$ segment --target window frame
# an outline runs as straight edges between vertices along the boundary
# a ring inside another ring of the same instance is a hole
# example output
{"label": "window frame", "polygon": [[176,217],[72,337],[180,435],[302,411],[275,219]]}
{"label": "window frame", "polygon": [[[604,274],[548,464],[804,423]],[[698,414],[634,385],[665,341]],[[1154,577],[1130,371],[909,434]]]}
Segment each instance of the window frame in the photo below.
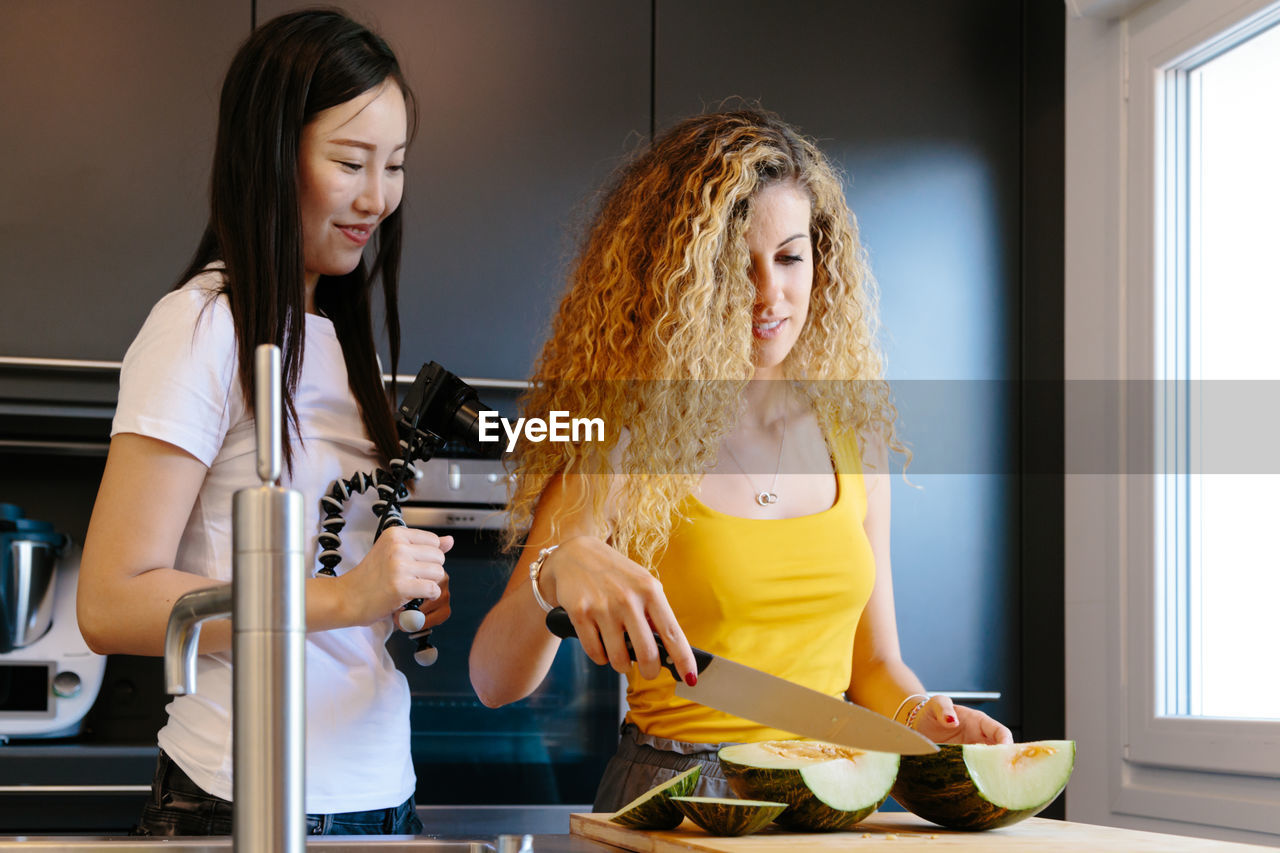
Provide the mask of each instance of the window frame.
{"label": "window frame", "polygon": [[[1121,641],[1122,755],[1111,788],[1118,812],[1276,833],[1280,827],[1280,722],[1159,715],[1156,697],[1178,694],[1183,661],[1158,659],[1163,647],[1156,638],[1174,633],[1186,616],[1186,531],[1158,538],[1161,519],[1185,522],[1188,491],[1195,485],[1178,474],[1196,470],[1194,447],[1185,443],[1196,392],[1194,383],[1163,381],[1178,372],[1171,363],[1185,343],[1186,221],[1181,205],[1169,217],[1167,202],[1181,203],[1189,190],[1186,138],[1170,129],[1184,127],[1189,71],[1280,20],[1280,6],[1273,0],[1250,0],[1227,5],[1217,0],[1166,0],[1142,8],[1124,21],[1125,138],[1122,262],[1126,380],[1152,381],[1152,394],[1122,394],[1122,451],[1131,457],[1121,470],[1155,473],[1124,478],[1120,531],[1123,542],[1116,589],[1121,601]],[[1169,622],[1162,621],[1158,598],[1168,601]]]}

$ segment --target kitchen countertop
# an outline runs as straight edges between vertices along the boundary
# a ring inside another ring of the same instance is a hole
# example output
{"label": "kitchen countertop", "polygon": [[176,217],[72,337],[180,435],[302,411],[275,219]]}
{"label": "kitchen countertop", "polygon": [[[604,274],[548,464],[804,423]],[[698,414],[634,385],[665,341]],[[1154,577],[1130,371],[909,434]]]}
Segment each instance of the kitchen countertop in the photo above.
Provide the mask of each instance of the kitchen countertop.
{"label": "kitchen countertop", "polygon": [[[365,853],[372,851],[415,853],[617,853],[618,848],[572,835],[502,835],[494,837],[473,839],[447,839],[401,836],[320,836],[307,838],[307,849],[334,853]],[[198,853],[232,851],[231,837],[203,838],[143,838],[92,836],[0,836],[0,851],[59,851],[65,853]]]}
{"label": "kitchen countertop", "polygon": [[803,849],[807,853],[843,853],[847,851],[898,853],[909,851],[999,851],[1047,853],[1191,853],[1195,851],[1262,851],[1274,848],[1033,817],[1008,827],[981,832],[949,831],[908,813],[879,812],[845,832],[819,833],[793,833],[771,826],[754,835],[739,837],[720,837],[707,834],[687,820],[675,830],[645,831],[628,829],[609,822],[607,814],[574,814],[571,818],[571,832],[637,853],[781,853]]}
{"label": "kitchen countertop", "polygon": [[[98,743],[25,741],[0,746],[0,838],[76,834],[82,836],[113,837],[124,835],[136,820],[151,789],[158,749],[155,745],[115,745]],[[518,803],[479,805],[418,805],[418,814],[430,836],[491,839],[504,834],[560,835],[569,833],[569,813],[589,811],[589,803],[556,805]]]}
{"label": "kitchen countertop", "polygon": [[[369,851],[416,853],[616,853],[628,850],[643,853],[777,853],[799,849],[835,853],[892,843],[888,850],[1023,851],[1034,850],[1038,853],[1180,853],[1194,851],[1261,851],[1273,848],[1069,822],[1035,818],[1001,829],[984,832],[948,831],[905,813],[880,813],[857,825],[852,831],[832,833],[790,833],[771,828],[751,836],[732,838],[710,836],[687,821],[677,830],[644,832],[606,823],[605,815],[574,814],[572,821],[573,834],[504,835],[464,839],[398,836],[328,836],[307,838],[307,848],[330,853],[365,853]],[[0,836],[0,852],[13,850],[76,853],[219,853],[232,850],[231,837],[146,839],[117,836],[62,836]]]}

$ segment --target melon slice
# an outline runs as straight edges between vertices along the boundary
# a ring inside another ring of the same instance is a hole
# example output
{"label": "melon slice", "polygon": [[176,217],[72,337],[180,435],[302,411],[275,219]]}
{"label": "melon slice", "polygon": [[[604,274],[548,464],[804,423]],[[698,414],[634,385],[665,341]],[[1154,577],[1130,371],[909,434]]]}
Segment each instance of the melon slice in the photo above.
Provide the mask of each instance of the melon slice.
{"label": "melon slice", "polygon": [[892,796],[905,808],[924,819],[949,828],[972,830],[982,830],[1005,826],[1035,815],[1056,799],[1066,786],[1074,766],[1075,741],[1040,741],[1005,745],[941,745],[938,753],[922,756],[904,756]]}
{"label": "melon slice", "polygon": [[820,742],[788,740],[740,744],[722,748],[719,752],[720,761],[731,787],[739,796],[787,803],[789,808],[776,819],[779,824],[791,829],[811,831],[833,831],[847,829],[874,812],[888,796],[898,771],[899,755],[865,751]]}
{"label": "melon slice", "polygon": [[672,797],[691,794],[699,777],[700,768],[696,766],[645,792],[610,816],[609,820],[627,827],[639,829],[673,829],[683,821],[684,813],[671,802]]}
{"label": "melon slice", "polygon": [[675,796],[670,799],[687,817],[710,834],[721,836],[738,836],[750,834],[758,831],[770,823],[787,808],[787,803],[739,799],[684,796]]}

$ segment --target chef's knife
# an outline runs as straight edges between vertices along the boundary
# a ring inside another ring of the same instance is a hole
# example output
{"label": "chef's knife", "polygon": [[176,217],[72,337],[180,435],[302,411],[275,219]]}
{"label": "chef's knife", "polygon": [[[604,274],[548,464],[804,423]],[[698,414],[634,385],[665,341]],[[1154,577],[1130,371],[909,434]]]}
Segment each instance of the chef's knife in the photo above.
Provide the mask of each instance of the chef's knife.
{"label": "chef's knife", "polygon": [[[677,671],[660,637],[655,633],[660,659],[676,680],[676,696],[773,728],[810,738],[860,749],[905,754],[926,754],[939,751],[934,743],[917,732],[867,708],[840,700],[811,689],[695,648],[693,650],[698,672],[696,686],[687,686]],[[558,607],[547,613],[546,624],[551,632],[560,638],[576,638],[576,632],[566,611]]]}

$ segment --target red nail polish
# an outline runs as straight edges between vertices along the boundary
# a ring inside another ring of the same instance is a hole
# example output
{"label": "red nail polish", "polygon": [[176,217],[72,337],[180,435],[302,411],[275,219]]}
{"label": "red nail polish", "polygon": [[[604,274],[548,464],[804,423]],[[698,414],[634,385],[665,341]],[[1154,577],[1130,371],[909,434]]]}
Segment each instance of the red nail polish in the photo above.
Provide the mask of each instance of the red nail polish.
{"label": "red nail polish", "polygon": [[689,687],[694,687],[697,683],[697,678],[696,673],[690,672],[685,675],[684,679],[686,683]]}
{"label": "red nail polish", "polygon": [[956,717],[950,714],[946,715],[945,720],[948,724],[952,724],[956,723]]}

